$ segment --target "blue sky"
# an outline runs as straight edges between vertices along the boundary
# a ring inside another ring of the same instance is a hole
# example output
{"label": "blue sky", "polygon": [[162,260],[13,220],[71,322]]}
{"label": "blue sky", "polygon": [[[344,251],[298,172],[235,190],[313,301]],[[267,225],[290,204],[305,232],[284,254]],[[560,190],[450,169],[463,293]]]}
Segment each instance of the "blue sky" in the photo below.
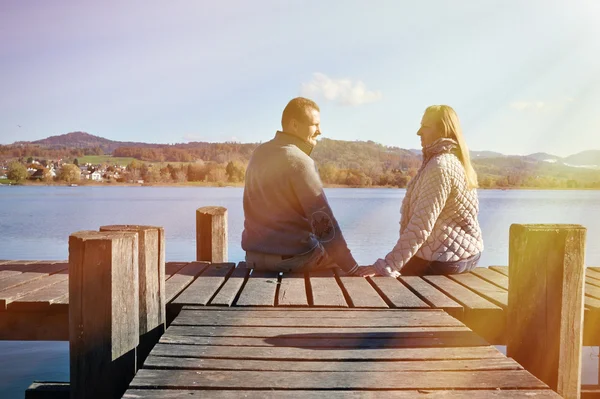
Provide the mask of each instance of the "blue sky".
{"label": "blue sky", "polygon": [[370,140],[407,149],[420,147],[415,133],[426,105],[446,103],[457,109],[470,149],[519,154],[546,152],[564,156],[600,146],[600,0],[465,1],[337,0],[170,1],[27,1],[3,0],[0,7],[0,144],[39,139],[78,130],[115,140],[166,143],[193,141],[226,141],[257,142],[269,140],[280,126],[281,111],[289,99],[302,94],[320,103],[323,136],[341,140]]}

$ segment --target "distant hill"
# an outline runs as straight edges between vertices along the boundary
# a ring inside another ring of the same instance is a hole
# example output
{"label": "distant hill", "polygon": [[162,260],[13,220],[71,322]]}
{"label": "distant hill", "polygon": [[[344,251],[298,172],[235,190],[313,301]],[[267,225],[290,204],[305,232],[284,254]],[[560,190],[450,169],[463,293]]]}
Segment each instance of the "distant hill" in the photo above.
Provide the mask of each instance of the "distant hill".
{"label": "distant hill", "polygon": [[588,150],[564,158],[563,161],[566,164],[577,166],[586,166],[600,168],[600,150]]}
{"label": "distant hill", "polygon": [[73,148],[79,148],[84,149],[97,147],[102,149],[104,153],[111,153],[117,148],[125,146],[148,147],[156,147],[156,144],[152,144],[137,142],[128,142],[114,141],[84,132],[72,132],[70,133],[53,136],[43,139],[30,142],[25,142],[23,141],[14,143],[14,145],[20,145],[29,144],[38,145],[50,149]]}

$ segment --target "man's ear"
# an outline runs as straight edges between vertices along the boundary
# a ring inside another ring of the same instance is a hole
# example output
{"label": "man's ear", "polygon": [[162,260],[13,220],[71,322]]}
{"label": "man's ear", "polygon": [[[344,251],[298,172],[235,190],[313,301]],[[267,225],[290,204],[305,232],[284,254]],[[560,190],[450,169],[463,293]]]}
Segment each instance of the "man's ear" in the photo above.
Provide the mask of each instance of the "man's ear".
{"label": "man's ear", "polygon": [[294,118],[292,118],[289,123],[288,125],[288,129],[292,132],[296,132],[298,128],[298,123],[296,119]]}

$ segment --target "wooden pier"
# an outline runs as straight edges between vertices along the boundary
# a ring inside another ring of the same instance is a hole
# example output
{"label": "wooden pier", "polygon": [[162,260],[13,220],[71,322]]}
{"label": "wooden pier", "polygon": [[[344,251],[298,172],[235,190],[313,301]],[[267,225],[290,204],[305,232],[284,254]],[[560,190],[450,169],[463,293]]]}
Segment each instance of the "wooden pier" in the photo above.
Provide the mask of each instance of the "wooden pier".
{"label": "wooden pier", "polygon": [[[71,383],[32,384],[25,398],[127,398],[248,397],[461,397],[581,397],[581,344],[600,345],[597,323],[600,307],[600,268],[584,268],[585,229],[580,226],[513,225],[511,229],[510,267],[491,266],[460,275],[412,277],[347,277],[338,269],[306,273],[278,273],[247,269],[245,263],[226,263],[226,209],[213,207],[197,210],[197,260],[192,262],[164,262],[164,233],[159,226],[102,226],[98,232],[78,232],[69,237],[69,262],[0,261],[0,339],[70,340]],[[492,344],[508,344],[509,359],[496,350]],[[595,392],[584,390],[584,397],[595,397]]]}
{"label": "wooden pier", "polygon": [[[165,267],[167,313],[173,317],[182,306],[326,307],[334,308],[395,309],[441,309],[452,315],[492,344],[506,345],[506,313],[508,305],[508,266],[479,267],[470,273],[446,276],[402,277],[396,279],[385,277],[359,278],[341,276],[338,270],[297,275],[259,272],[251,273],[243,261],[237,266],[233,263],[211,264],[207,262],[167,262]],[[0,261],[0,340],[68,340],[68,262],[18,261]],[[584,346],[600,346],[600,267],[587,267],[585,281],[585,305]]]}

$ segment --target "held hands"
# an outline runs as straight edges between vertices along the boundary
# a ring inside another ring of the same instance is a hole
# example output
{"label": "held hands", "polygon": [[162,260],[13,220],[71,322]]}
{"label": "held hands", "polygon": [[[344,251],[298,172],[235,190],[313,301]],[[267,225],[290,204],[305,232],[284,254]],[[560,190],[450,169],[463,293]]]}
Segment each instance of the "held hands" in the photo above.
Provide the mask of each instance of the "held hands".
{"label": "held hands", "polygon": [[371,267],[376,271],[377,275],[383,276],[387,276],[391,277],[396,278],[401,274],[396,270],[387,265],[387,263],[382,259],[378,259]]}

